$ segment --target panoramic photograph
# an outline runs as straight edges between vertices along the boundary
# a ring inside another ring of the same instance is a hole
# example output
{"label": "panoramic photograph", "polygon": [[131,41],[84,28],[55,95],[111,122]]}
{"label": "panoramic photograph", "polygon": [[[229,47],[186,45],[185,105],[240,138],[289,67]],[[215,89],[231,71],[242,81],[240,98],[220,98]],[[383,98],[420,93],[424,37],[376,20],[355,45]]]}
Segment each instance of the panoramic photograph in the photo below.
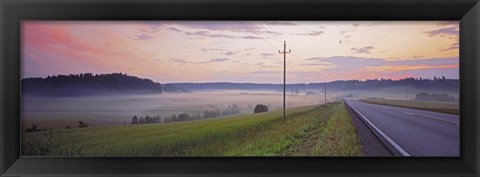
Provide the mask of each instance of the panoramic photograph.
{"label": "panoramic photograph", "polygon": [[398,156],[405,157],[460,157],[459,21],[43,21],[27,20],[21,22],[21,156],[136,157],[226,157],[280,156],[347,157],[359,156],[382,157]]}

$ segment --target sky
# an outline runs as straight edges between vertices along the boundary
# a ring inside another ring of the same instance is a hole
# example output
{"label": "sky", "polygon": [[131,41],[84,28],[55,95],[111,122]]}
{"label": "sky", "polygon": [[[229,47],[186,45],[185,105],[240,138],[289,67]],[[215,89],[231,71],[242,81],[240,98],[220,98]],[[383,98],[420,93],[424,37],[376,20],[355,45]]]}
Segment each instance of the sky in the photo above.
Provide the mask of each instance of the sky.
{"label": "sky", "polygon": [[54,75],[88,73],[98,74],[107,73],[124,73],[162,83],[193,82],[236,82],[259,83],[283,83],[283,54],[279,54],[285,40],[291,53],[287,54],[287,83],[310,83],[357,79],[362,80],[379,78],[396,79],[411,77],[432,78],[442,76],[453,79],[459,79],[459,21],[287,21],[22,21],[22,78],[45,77]]}

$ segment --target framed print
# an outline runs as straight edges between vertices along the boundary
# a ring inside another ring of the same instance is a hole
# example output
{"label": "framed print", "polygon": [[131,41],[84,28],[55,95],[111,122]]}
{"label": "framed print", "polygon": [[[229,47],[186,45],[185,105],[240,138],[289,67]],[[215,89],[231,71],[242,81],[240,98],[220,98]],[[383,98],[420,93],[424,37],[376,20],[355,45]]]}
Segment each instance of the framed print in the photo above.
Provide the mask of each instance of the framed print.
{"label": "framed print", "polygon": [[2,1],[1,118],[1,176],[102,176],[159,176],[256,176],[260,175],[283,176],[366,176],[371,175],[478,176],[478,79],[479,6],[477,1],[395,1],[389,2],[351,1],[175,1]]}

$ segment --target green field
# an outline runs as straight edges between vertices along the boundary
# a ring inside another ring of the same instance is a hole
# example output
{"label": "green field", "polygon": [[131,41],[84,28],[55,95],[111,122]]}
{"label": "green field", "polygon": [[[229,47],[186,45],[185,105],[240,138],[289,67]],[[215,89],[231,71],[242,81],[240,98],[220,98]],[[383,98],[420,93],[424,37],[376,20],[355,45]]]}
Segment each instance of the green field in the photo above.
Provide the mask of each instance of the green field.
{"label": "green field", "polygon": [[227,118],[211,119],[183,122],[142,125],[123,125],[119,126],[66,129],[60,129],[37,132],[25,133],[22,137],[22,154],[28,156],[42,155],[47,156],[357,156],[362,155],[362,147],[344,103],[337,103],[324,106],[307,106],[287,109],[287,121],[282,120],[281,111],[277,111],[255,114],[232,116]]}
{"label": "green field", "polygon": [[433,102],[420,101],[408,100],[404,100],[382,99],[370,98],[368,99],[362,99],[358,101],[360,101],[368,103],[385,105],[401,107],[417,109],[425,110],[444,113],[458,115],[460,114],[459,105],[458,103]]}

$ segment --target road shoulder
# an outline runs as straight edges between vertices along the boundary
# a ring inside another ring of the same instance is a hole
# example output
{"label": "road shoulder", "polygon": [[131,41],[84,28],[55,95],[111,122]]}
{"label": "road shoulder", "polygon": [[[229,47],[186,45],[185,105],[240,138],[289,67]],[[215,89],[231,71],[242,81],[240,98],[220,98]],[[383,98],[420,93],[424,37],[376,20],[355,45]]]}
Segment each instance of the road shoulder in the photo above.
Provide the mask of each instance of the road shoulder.
{"label": "road shoulder", "polygon": [[366,156],[393,156],[393,155],[382,143],[372,131],[354,112],[345,102],[348,111],[351,117],[359,138],[360,138],[361,142],[363,146],[363,154]]}

